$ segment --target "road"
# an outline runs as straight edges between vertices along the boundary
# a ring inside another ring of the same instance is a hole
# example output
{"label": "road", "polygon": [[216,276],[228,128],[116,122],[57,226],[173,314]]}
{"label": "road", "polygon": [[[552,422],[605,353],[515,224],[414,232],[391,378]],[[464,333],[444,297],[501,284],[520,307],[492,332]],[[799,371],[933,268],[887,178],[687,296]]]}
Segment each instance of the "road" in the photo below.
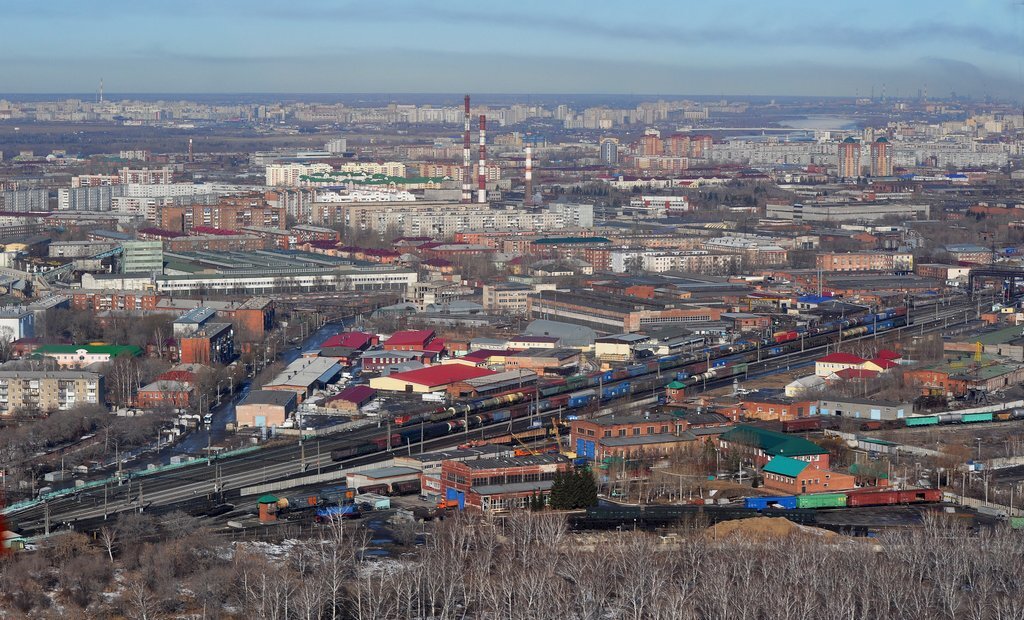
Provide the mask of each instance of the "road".
{"label": "road", "polygon": [[[131,480],[48,500],[6,514],[26,533],[39,533],[58,525],[97,517],[123,510],[179,504],[238,493],[241,488],[277,479],[296,476],[320,468],[338,467],[330,459],[330,450],[364,441],[382,433],[380,428],[370,427],[299,444],[267,447],[251,453],[224,458],[207,464],[191,465],[147,475],[134,474]],[[973,305],[945,307],[915,315],[919,323],[901,329],[905,333],[942,331],[973,314]],[[749,376],[766,373],[807,362],[821,355],[826,349],[835,346],[829,344],[750,364]],[[465,439],[463,433],[427,441],[423,449],[433,449],[457,445]],[[392,457],[390,453],[378,453],[345,462],[348,466],[383,461]],[[732,377],[703,384],[701,390],[732,384]],[[529,418],[513,421],[513,431],[521,431],[529,425]],[[871,339],[875,335],[865,335],[854,340]],[[508,426],[508,421],[493,427]]]}

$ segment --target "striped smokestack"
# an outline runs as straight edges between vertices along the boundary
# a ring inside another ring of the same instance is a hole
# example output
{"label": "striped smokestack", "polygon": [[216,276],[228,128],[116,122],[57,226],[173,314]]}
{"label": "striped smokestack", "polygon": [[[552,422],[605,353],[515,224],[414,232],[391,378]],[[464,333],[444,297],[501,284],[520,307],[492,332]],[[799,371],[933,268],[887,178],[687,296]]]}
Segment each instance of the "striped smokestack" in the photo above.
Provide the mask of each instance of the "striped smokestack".
{"label": "striped smokestack", "polygon": [[524,176],[525,184],[525,205],[532,206],[533,201],[532,182],[532,149],[530,146],[526,146],[525,151],[525,172]]}
{"label": "striped smokestack", "polygon": [[462,202],[467,203],[471,202],[471,178],[472,174],[471,161],[470,125],[471,121],[470,116],[470,97],[467,93],[464,100],[464,153],[463,164],[462,187]]}
{"label": "striped smokestack", "polygon": [[485,136],[486,132],[486,115],[479,115],[479,151],[478,174],[478,190],[477,203],[486,203],[486,140]]}

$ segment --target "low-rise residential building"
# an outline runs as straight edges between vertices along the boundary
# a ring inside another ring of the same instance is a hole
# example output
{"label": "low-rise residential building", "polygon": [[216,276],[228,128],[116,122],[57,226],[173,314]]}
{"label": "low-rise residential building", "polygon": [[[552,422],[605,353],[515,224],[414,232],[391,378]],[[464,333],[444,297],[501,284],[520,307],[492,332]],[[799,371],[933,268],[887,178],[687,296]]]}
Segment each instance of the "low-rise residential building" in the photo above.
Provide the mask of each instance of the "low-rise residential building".
{"label": "low-rise residential building", "polygon": [[0,415],[10,415],[20,410],[35,410],[42,411],[71,409],[80,405],[93,405],[102,404],[104,395],[102,376],[96,373],[77,371],[0,371]]}

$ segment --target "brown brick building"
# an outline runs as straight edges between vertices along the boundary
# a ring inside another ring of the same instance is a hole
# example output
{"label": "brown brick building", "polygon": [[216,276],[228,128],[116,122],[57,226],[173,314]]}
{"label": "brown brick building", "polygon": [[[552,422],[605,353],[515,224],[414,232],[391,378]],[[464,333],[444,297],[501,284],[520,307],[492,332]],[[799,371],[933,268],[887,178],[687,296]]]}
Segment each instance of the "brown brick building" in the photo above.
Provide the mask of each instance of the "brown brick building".
{"label": "brown brick building", "polygon": [[286,225],[286,208],[272,206],[261,194],[251,193],[241,196],[224,196],[217,204],[170,205],[162,207],[159,216],[159,227],[166,230],[186,232],[197,226],[202,226],[230,230],[239,230],[246,227],[280,228]]}
{"label": "brown brick building", "polygon": [[484,458],[464,461],[444,460],[441,465],[442,498],[456,502],[460,508],[478,511],[523,508],[527,507],[531,498],[536,494],[548,497],[556,474],[570,471],[571,465],[567,459],[559,455],[535,455],[511,458]]}

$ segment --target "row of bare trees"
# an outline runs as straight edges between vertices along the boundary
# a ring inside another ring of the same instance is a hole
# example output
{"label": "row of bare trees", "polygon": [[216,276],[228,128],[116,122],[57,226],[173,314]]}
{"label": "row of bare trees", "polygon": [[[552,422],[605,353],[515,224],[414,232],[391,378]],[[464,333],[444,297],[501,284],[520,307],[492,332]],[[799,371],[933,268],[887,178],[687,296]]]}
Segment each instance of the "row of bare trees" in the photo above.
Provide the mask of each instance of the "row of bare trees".
{"label": "row of bare trees", "polygon": [[768,539],[736,538],[717,540],[699,527],[684,528],[668,542],[644,531],[600,536],[571,534],[560,515],[520,514],[501,522],[477,518],[452,518],[432,526],[423,545],[397,559],[364,560],[370,535],[351,524],[326,526],[310,539],[292,542],[285,553],[269,555],[252,546],[221,543],[183,514],[154,521],[135,515],[104,531],[96,542],[76,533],[57,536],[39,553],[0,561],[0,580],[8,585],[0,596],[0,609],[30,615],[51,612],[59,605],[65,614],[94,617],[156,618],[188,614],[215,617],[382,620],[415,618],[452,619],[622,618],[633,619],[825,620],[854,618],[1003,620],[1024,618],[1024,536],[1006,528],[973,534],[940,515],[926,518],[923,528],[895,532],[867,542],[807,535]]}

